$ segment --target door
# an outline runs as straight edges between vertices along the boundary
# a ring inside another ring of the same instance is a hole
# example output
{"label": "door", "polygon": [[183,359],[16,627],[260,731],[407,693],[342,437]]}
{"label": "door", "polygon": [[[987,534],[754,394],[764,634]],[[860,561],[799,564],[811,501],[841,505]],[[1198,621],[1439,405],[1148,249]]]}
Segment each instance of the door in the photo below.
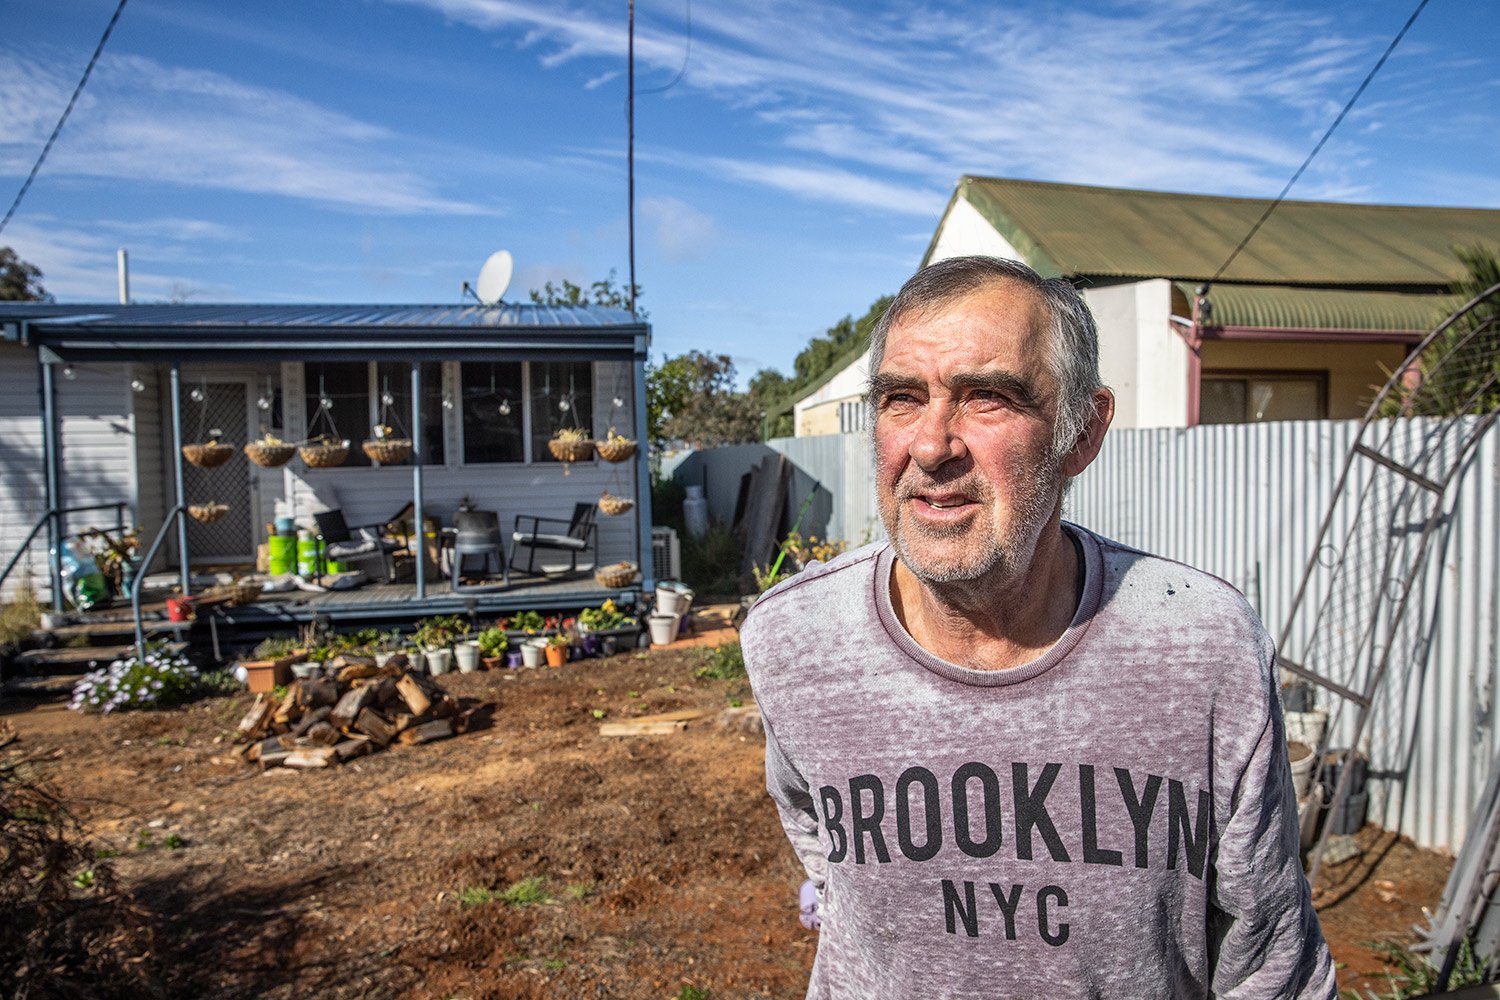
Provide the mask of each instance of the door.
{"label": "door", "polygon": [[252,509],[251,464],[239,450],[252,434],[250,409],[253,386],[249,381],[185,381],[181,388],[182,433],[184,444],[206,440],[217,431],[220,440],[236,446],[236,452],[227,462],[214,468],[202,468],[187,462],[184,466],[184,492],[188,505],[217,501],[228,506],[228,513],[208,525],[188,518],[188,547],[192,564],[253,562],[257,538],[254,530],[256,511]]}

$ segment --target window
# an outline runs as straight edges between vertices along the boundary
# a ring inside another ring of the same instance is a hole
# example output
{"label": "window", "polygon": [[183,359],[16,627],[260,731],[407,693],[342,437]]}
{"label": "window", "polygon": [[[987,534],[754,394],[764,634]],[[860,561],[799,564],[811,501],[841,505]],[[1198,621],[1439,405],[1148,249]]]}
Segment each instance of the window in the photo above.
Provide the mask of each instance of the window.
{"label": "window", "polygon": [[515,362],[473,363],[467,362],[460,364],[462,438],[464,464],[524,462],[523,427],[524,400],[522,364]]}
{"label": "window", "polygon": [[1326,417],[1326,372],[1204,372],[1200,397],[1200,424],[1215,424],[1322,419]]}
{"label": "window", "polygon": [[532,362],[530,366],[531,433],[532,461],[555,461],[546,443],[562,427],[581,427],[592,436],[593,394],[592,364],[586,362]]}
{"label": "window", "polygon": [[[421,454],[424,467],[445,464],[442,364],[438,362],[421,362],[420,367],[422,401],[421,410]],[[407,362],[380,362],[375,365],[377,394],[372,425],[380,420],[387,393],[391,399],[390,409],[394,418],[385,422],[392,425],[398,435],[412,433],[411,384],[411,364]]]}
{"label": "window", "polygon": [[370,377],[369,364],[362,362],[330,362],[305,365],[305,401],[307,436],[326,434],[350,441],[350,450],[344,466],[370,466],[372,462],[358,445],[368,434],[372,423],[369,386]]}

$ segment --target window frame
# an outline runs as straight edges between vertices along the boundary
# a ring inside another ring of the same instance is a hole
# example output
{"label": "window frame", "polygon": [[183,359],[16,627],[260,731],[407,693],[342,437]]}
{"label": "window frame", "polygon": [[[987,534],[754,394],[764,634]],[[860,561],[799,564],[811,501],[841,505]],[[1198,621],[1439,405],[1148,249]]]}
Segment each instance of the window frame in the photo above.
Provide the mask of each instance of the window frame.
{"label": "window frame", "polygon": [[1304,369],[1216,368],[1203,370],[1200,375],[1199,410],[1199,423],[1206,425],[1202,418],[1202,384],[1212,381],[1238,381],[1246,384],[1246,412],[1238,423],[1243,424],[1268,423],[1274,421],[1258,421],[1250,418],[1251,384],[1256,381],[1277,382],[1312,382],[1316,388],[1318,416],[1306,419],[1328,420],[1328,400],[1329,371],[1325,369]]}

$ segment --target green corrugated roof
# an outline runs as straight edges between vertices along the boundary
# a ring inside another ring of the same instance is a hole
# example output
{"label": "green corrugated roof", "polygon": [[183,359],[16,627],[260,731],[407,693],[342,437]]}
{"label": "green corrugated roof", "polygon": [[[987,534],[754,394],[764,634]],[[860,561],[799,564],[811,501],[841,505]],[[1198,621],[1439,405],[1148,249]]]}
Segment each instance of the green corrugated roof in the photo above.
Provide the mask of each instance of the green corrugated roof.
{"label": "green corrugated roof", "polygon": [[[1437,325],[1445,315],[1462,303],[1450,295],[1364,290],[1326,289],[1261,285],[1214,284],[1207,295],[1212,307],[1211,326],[1424,333]],[[1190,302],[1194,297],[1195,283],[1181,282],[1174,287]]]}
{"label": "green corrugated roof", "polygon": [[[1214,273],[1267,207],[1270,200],[1182,194],[965,176],[954,195],[966,199],[1041,273],[1056,275],[1112,277],[1164,277],[1203,281]],[[1463,273],[1452,248],[1477,243],[1500,245],[1500,210],[1284,201],[1220,280],[1282,284],[1444,287]]]}

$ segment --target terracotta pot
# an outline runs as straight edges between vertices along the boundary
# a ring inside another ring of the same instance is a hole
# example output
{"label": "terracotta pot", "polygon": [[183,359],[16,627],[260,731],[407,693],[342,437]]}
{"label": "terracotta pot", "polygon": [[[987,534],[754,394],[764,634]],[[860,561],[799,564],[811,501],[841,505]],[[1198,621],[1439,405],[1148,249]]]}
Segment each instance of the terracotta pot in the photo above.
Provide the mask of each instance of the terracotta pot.
{"label": "terracotta pot", "polygon": [[505,661],[503,656],[481,657],[481,662],[485,670],[496,670],[501,669]]}
{"label": "terracotta pot", "polygon": [[565,645],[554,645],[550,644],[545,647],[546,662],[549,666],[556,667],[563,665],[567,661],[568,657],[569,647]]}

